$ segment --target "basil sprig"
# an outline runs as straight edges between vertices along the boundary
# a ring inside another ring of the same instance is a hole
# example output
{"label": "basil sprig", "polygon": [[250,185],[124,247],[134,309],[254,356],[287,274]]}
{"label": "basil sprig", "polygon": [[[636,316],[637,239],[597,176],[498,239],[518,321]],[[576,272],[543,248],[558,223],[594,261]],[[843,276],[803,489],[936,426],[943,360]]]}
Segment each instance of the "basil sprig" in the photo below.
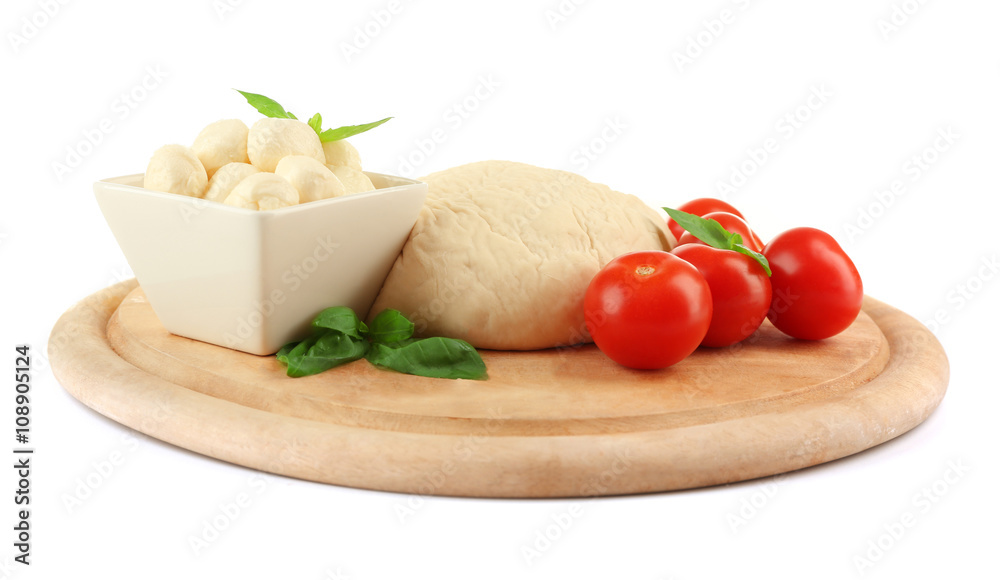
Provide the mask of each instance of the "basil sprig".
{"label": "basil sprig", "polygon": [[[318,112],[306,122],[317,134],[322,142],[327,142],[345,139],[372,129],[386,122],[393,117],[388,117],[381,120],[366,124],[343,126],[338,128],[322,130],[322,116]],[[265,116],[273,118],[285,118],[298,120],[296,116],[282,107],[279,103],[263,95],[242,91],[236,90],[246,98],[247,102]]]}
{"label": "basil sprig", "polygon": [[480,380],[486,378],[486,366],[473,346],[462,340],[439,337],[420,339],[413,339],[414,325],[397,310],[387,309],[376,316],[369,328],[349,307],[332,307],[322,311],[312,322],[313,335],[304,340],[287,344],[276,354],[277,359],[287,367],[287,375],[291,377],[310,376],[362,358],[378,367],[414,375],[440,378]]}
{"label": "basil sprig", "polygon": [[373,319],[372,324],[368,332],[373,342],[384,344],[390,344],[400,342],[411,338],[414,331],[414,324],[407,319],[398,310],[390,309],[386,309]]}
{"label": "basil sprig", "polygon": [[467,342],[457,339],[436,337],[417,340],[410,339],[389,345],[373,342],[371,349],[365,357],[368,361],[378,367],[421,376],[455,379],[462,378],[478,379],[484,377],[486,370],[485,365],[474,348]]}
{"label": "basil sprig", "polygon": [[661,208],[678,224],[693,235],[710,246],[719,249],[735,251],[749,256],[760,264],[768,276],[772,276],[768,261],[764,255],[749,248],[744,245],[742,237],[739,233],[730,233],[717,221],[713,219],[707,219],[693,214],[670,208],[665,207]]}

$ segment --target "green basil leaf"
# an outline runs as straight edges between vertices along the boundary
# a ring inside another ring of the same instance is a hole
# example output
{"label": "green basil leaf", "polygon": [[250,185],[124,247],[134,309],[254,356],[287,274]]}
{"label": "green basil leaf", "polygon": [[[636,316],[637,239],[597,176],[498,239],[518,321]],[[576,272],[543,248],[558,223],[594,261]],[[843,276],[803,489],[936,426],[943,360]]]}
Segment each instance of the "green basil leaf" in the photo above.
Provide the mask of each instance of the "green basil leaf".
{"label": "green basil leaf", "polygon": [[680,225],[687,231],[710,246],[718,249],[735,251],[747,255],[759,263],[770,278],[771,272],[768,261],[764,255],[750,249],[743,244],[742,236],[738,233],[730,233],[717,221],[713,219],[708,219],[689,213],[664,207],[663,209]]}
{"label": "green basil leaf", "polygon": [[772,273],[768,261],[764,255],[749,248],[740,243],[736,243],[733,249],[738,252],[746,255],[752,258],[760,264],[768,276],[770,277]]}
{"label": "green basil leaf", "polygon": [[299,377],[317,374],[338,366],[357,360],[365,356],[368,349],[368,341],[353,338],[341,332],[332,330],[323,334],[315,335],[304,341],[291,350],[286,356],[288,362],[287,375],[291,377]]}
{"label": "green basil leaf", "polygon": [[321,142],[327,142],[345,139],[372,129],[390,120],[393,117],[388,117],[379,121],[365,124],[349,126],[345,126],[334,129],[328,129],[319,133]]}
{"label": "green basil leaf", "polygon": [[664,211],[676,222],[687,231],[710,246],[721,249],[732,249],[732,236],[720,223],[713,219],[706,219],[699,216],[678,210],[664,207]]}
{"label": "green basil leaf", "polygon": [[289,343],[294,345],[285,355],[286,359],[290,360],[302,357],[315,343],[321,335],[317,334],[297,343]]}
{"label": "green basil leaf", "polygon": [[475,348],[464,341],[442,337],[423,339],[412,339],[414,325],[397,310],[386,309],[373,319],[371,329],[360,320],[352,309],[342,306],[323,309],[311,323],[315,333],[304,341],[287,343],[276,355],[279,361],[287,366],[287,376],[296,377],[312,375],[364,357],[376,366],[414,375],[442,378],[486,379],[486,367]]}
{"label": "green basil leaf", "polygon": [[312,347],[308,350],[307,355],[309,357],[339,361],[337,365],[360,359],[368,352],[368,342],[363,339],[358,339],[337,331],[330,331],[321,335]]}
{"label": "green basil leaf", "polygon": [[[279,355],[284,351],[284,356],[278,356],[279,361],[283,363],[287,368],[286,374],[293,377],[304,376],[312,373],[303,373],[300,369],[301,362],[311,346],[318,340],[319,335],[315,335],[307,339],[296,343],[290,343],[284,347],[279,351]],[[293,347],[286,351],[289,346]]]}
{"label": "green basil leaf", "polygon": [[363,333],[368,332],[368,327],[357,316],[353,310],[345,306],[326,308],[316,316],[312,323],[312,327],[316,330],[335,330],[357,339],[363,339]]}
{"label": "green basil leaf", "polygon": [[403,346],[392,346],[374,342],[366,357],[368,361],[377,366],[408,374],[430,377],[456,379],[474,379],[478,380],[486,378],[486,367],[478,353],[471,345],[462,340],[439,337],[411,341]]}
{"label": "green basil leaf", "polygon": [[288,355],[294,347],[298,345],[300,341],[296,341],[288,343],[281,348],[276,354],[277,359],[282,363],[286,365],[288,364]]}
{"label": "green basil leaf", "polygon": [[322,118],[319,112],[315,114],[315,115],[308,120],[307,124],[319,135],[322,131],[321,124],[322,126]]}
{"label": "green basil leaf", "polygon": [[236,90],[246,98],[247,102],[262,114],[267,117],[276,118],[286,118],[295,119],[296,117],[292,113],[287,111],[277,102],[265,96],[258,94],[241,91],[237,89]]}
{"label": "green basil leaf", "polygon": [[373,342],[385,344],[396,343],[407,340],[412,337],[414,330],[414,324],[407,319],[400,311],[392,309],[385,309],[379,314],[373,320],[370,326],[368,335]]}

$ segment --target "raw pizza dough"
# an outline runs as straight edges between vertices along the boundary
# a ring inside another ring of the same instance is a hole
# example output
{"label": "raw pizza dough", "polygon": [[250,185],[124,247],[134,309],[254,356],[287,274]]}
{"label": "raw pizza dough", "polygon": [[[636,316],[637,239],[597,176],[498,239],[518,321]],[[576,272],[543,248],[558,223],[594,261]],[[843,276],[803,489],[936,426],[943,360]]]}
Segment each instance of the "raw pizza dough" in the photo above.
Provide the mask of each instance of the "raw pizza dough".
{"label": "raw pizza dough", "polygon": [[417,336],[441,336],[464,339],[479,349],[528,350],[570,345],[591,341],[583,317],[583,296],[592,277],[615,256],[637,250],[670,250],[676,243],[661,214],[634,196],[619,193],[576,174],[507,161],[483,161],[453,168],[421,178],[430,186],[427,200],[369,315],[369,320],[387,307],[399,310],[415,323]]}

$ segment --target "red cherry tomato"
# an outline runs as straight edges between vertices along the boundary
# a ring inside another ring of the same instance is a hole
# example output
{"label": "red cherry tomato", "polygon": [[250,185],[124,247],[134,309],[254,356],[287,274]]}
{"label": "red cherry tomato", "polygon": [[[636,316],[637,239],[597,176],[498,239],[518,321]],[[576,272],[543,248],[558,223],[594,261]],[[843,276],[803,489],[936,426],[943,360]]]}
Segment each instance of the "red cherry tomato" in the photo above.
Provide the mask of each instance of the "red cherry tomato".
{"label": "red cherry tomato", "polygon": [[585,293],[584,310],[586,325],[597,346],[611,359],[625,366],[638,369],[661,369],[677,363],[693,352],[704,338],[712,318],[712,301],[708,283],[695,267],[675,255],[659,251],[627,253],[612,260],[592,280]]}
{"label": "red cherry tomato", "polygon": [[853,323],[861,309],[863,294],[862,280],[854,264],[832,236],[816,228],[798,227],[781,233],[767,244],[763,252],[771,267],[772,303],[767,317],[779,330],[795,338],[817,340],[835,336]]}
{"label": "red cherry tomato", "polygon": [[771,285],[768,277],[762,266],[750,257],[735,251],[718,249],[701,244],[688,244],[674,248],[672,253],[695,266],[704,277],[709,286],[712,299],[712,317],[710,326],[700,345],[712,347],[728,346],[741,341],[757,330],[767,314],[771,303]]}
{"label": "red cherry tomato", "polygon": [[[713,198],[699,198],[688,201],[675,209],[703,217],[706,213],[716,212],[726,212],[731,213],[741,218],[744,217],[736,208],[724,201]],[[671,218],[667,218],[667,226],[674,235],[675,239],[679,239],[685,230]]]}
{"label": "red cherry tomato", "polygon": [[[725,229],[731,233],[739,233],[743,240],[743,245],[757,252],[762,252],[764,245],[757,234],[753,232],[745,220],[734,214],[727,212],[712,212],[700,217],[707,219],[713,219],[720,223]],[[691,243],[704,244],[702,241],[689,232],[685,231],[678,240],[678,246]]]}

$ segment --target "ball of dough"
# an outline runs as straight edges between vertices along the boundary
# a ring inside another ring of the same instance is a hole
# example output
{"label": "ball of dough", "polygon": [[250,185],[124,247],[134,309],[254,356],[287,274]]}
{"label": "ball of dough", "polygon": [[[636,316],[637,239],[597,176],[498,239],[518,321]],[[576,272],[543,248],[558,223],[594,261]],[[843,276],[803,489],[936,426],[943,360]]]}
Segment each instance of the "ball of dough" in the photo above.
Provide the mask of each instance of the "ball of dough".
{"label": "ball of dough", "polygon": [[182,145],[166,145],[157,150],[149,161],[144,178],[143,187],[147,189],[201,198],[204,194],[208,179],[206,171],[200,160],[191,149]]}
{"label": "ball of dough", "polygon": [[207,126],[198,134],[191,147],[204,166],[210,179],[219,168],[227,164],[235,162],[244,163],[249,163],[247,152],[247,141],[249,129],[243,121],[236,119],[229,119],[215,122]]}
{"label": "ball of dough", "polygon": [[241,163],[235,162],[224,165],[209,179],[207,189],[203,199],[222,203],[237,185],[249,176],[260,172],[257,168],[247,163]]}
{"label": "ball of dough", "polygon": [[343,184],[346,190],[346,194],[352,194],[365,192],[374,190],[375,188],[368,176],[359,170],[350,167],[342,166],[336,166],[326,165]]}
{"label": "ball of dough", "polygon": [[225,204],[255,210],[268,210],[295,205],[299,202],[299,196],[297,190],[284,178],[272,173],[260,172],[246,178],[238,184],[224,201]]}
{"label": "ball of dough", "polygon": [[325,156],[325,163],[328,165],[350,167],[360,171],[362,170],[360,155],[355,147],[344,139],[322,143]]}
{"label": "ball of dough", "polygon": [[288,180],[298,191],[301,203],[345,195],[346,191],[344,185],[334,173],[324,164],[310,157],[296,155],[283,158],[278,164],[274,173]]}
{"label": "ball of dough", "polygon": [[455,167],[420,179],[429,185],[429,194],[419,216],[370,311],[370,317],[387,308],[398,309],[415,324],[418,335],[462,338],[478,348],[516,350],[542,349],[591,341],[584,320],[583,296],[593,276],[612,259],[624,253],[647,250],[670,250],[675,243],[662,214],[634,196],[623,194],[569,172],[541,168],[516,162],[486,161]]}
{"label": "ball of dough", "polygon": [[251,163],[262,171],[273,172],[281,159],[290,155],[303,155],[311,157],[321,162],[325,162],[325,155],[319,138],[315,131],[307,124],[293,119],[265,118],[256,122],[249,130],[247,145],[248,156]]}

